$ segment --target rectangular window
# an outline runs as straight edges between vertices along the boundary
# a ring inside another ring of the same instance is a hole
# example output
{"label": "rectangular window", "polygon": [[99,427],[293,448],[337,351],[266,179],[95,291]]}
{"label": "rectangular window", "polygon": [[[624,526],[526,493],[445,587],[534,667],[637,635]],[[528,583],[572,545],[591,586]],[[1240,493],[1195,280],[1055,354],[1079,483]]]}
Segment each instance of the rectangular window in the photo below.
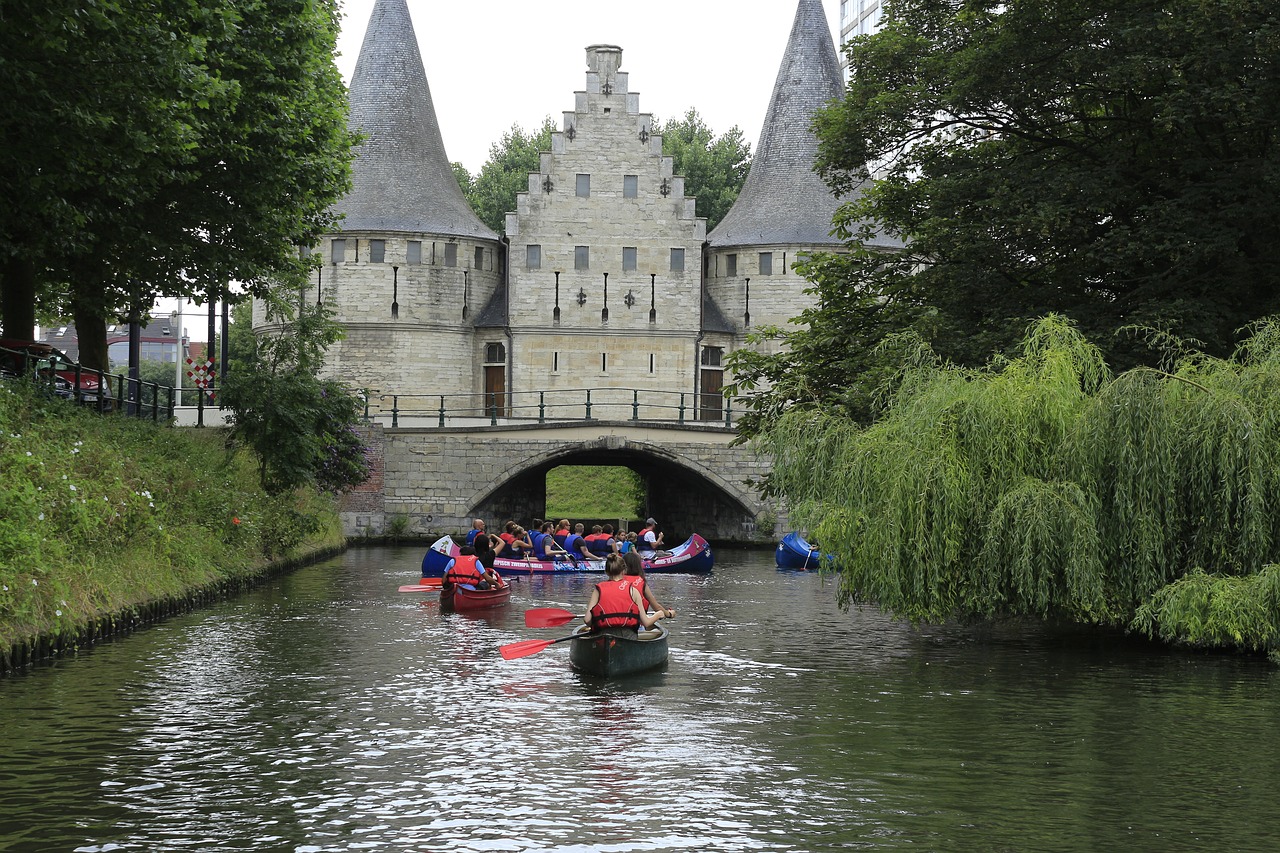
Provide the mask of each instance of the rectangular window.
{"label": "rectangular window", "polygon": [[602,353],[601,364],[601,372],[606,373],[608,368],[607,357],[607,353]]}
{"label": "rectangular window", "polygon": [[684,272],[685,268],[685,249],[681,248],[672,248],[670,256],[670,272]]}
{"label": "rectangular window", "polygon": [[383,263],[385,259],[385,240],[377,239],[372,239],[369,244],[370,248],[370,263]]}
{"label": "rectangular window", "polygon": [[576,195],[579,197],[590,197],[590,174],[577,174],[576,179]]}
{"label": "rectangular window", "polygon": [[623,271],[635,271],[637,267],[637,247],[624,247],[622,251],[622,267]]}
{"label": "rectangular window", "polygon": [[531,244],[526,246],[526,269],[541,269],[541,246],[536,244]]}
{"label": "rectangular window", "polygon": [[485,261],[484,248],[477,246],[474,253],[474,261],[473,268],[477,270],[483,270],[485,267]]}
{"label": "rectangular window", "polygon": [[587,270],[590,268],[589,263],[589,246],[575,246],[575,270]]}
{"label": "rectangular window", "polygon": [[422,246],[421,241],[408,241],[406,253],[406,262],[409,264],[422,264]]}
{"label": "rectangular window", "polygon": [[720,367],[722,363],[723,347],[709,347],[703,347],[702,353],[701,364],[708,367]]}
{"label": "rectangular window", "polygon": [[735,277],[737,274],[737,253],[725,255],[726,263],[726,270],[725,275],[728,277]]}
{"label": "rectangular window", "polygon": [[558,352],[554,352],[553,357],[552,372],[558,372],[559,366]]}
{"label": "rectangular window", "polygon": [[623,198],[636,198],[638,191],[638,176],[634,175],[624,175],[623,190]]}
{"label": "rectangular window", "polygon": [[445,243],[444,262],[445,267],[457,267],[457,243]]}
{"label": "rectangular window", "polygon": [[759,255],[759,271],[760,275],[773,275],[773,252],[761,252]]}
{"label": "rectangular window", "polygon": [[336,238],[331,241],[331,261],[335,264],[345,262],[346,240],[342,238]]}
{"label": "rectangular window", "polygon": [[649,373],[652,374],[655,372],[655,356],[651,352],[649,360]]}

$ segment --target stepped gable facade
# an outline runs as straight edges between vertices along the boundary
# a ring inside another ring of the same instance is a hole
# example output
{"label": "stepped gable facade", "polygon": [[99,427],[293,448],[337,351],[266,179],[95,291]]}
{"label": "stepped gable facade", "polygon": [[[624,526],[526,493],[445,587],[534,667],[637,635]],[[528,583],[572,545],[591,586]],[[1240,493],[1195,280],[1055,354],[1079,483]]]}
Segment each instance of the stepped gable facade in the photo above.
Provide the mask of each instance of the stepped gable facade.
{"label": "stepped gable facade", "polygon": [[[365,135],[353,167],[353,191],[337,206],[344,228],[317,247],[325,261],[309,297],[330,302],[348,337],[330,350],[325,373],[378,394],[469,395],[496,405],[498,414],[530,415],[527,405],[535,392],[593,388],[639,389],[657,407],[686,395],[690,416],[714,421],[723,417],[724,359],[756,324],[784,323],[808,306],[807,283],[788,269],[802,251],[841,248],[829,234],[838,202],[811,170],[817,145],[809,128],[813,111],[842,92],[841,70],[820,0],[801,0],[748,179],[736,204],[710,236],[667,155],[622,66],[622,48],[601,43],[586,48],[586,81],[510,213],[501,238],[481,223],[467,206],[449,164],[405,0],[377,0],[351,84],[351,126]],[[595,417],[631,417],[630,408],[595,411]]]}

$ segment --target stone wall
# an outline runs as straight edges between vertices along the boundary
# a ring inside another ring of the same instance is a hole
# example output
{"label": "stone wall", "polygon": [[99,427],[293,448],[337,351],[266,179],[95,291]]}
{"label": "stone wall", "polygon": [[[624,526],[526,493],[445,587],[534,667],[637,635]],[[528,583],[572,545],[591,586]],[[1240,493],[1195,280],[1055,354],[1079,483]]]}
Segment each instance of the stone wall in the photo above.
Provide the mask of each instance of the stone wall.
{"label": "stone wall", "polygon": [[709,427],[688,426],[682,429],[607,422],[479,429],[381,429],[371,431],[371,446],[382,448],[383,470],[380,511],[374,486],[346,495],[341,512],[347,535],[381,535],[389,517],[405,516],[410,533],[424,538],[467,530],[473,517],[482,517],[494,525],[512,517],[525,525],[545,515],[545,474],[558,465],[622,465],[642,473],[649,485],[648,513],[661,520],[670,542],[696,531],[710,540],[743,541],[772,538],[774,530],[756,530],[757,521],[774,513],[745,483],[766,473],[769,461],[758,458],[748,448],[731,446],[733,431]]}

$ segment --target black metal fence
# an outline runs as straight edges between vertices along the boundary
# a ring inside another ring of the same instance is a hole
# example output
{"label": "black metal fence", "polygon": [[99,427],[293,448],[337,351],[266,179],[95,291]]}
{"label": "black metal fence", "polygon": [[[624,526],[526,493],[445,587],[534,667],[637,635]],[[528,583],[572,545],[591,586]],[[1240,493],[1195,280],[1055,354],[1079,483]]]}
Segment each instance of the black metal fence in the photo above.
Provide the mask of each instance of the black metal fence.
{"label": "black metal fence", "polygon": [[[116,412],[130,416],[166,423],[175,416],[176,394],[173,387],[155,382],[148,382],[96,369],[87,368],[59,357],[31,350],[18,350],[0,347],[0,379],[32,381],[47,389],[53,395],[92,408],[104,414]],[[206,391],[184,389],[199,396],[202,411],[206,392],[212,394],[213,388]]]}
{"label": "black metal fence", "polygon": [[570,388],[561,389],[454,394],[366,394],[365,419],[387,422],[392,427],[415,425],[444,427],[450,424],[474,426],[476,420],[487,420],[490,425],[595,420],[619,420],[733,427],[733,414],[729,400],[717,393],[676,392],[621,388]]}

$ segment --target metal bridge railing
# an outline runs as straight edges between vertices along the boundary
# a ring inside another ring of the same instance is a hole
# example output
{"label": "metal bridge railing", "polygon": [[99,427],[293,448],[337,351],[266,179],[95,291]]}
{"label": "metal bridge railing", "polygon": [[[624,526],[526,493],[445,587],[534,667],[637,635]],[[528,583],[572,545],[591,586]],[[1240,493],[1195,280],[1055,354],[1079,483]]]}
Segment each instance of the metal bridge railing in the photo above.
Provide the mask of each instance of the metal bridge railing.
{"label": "metal bridge railing", "polygon": [[609,420],[675,424],[700,424],[733,427],[733,414],[729,401],[718,393],[675,392],[620,388],[582,388],[460,394],[366,394],[365,418],[394,428],[405,426],[425,427],[517,425],[535,423]]}

